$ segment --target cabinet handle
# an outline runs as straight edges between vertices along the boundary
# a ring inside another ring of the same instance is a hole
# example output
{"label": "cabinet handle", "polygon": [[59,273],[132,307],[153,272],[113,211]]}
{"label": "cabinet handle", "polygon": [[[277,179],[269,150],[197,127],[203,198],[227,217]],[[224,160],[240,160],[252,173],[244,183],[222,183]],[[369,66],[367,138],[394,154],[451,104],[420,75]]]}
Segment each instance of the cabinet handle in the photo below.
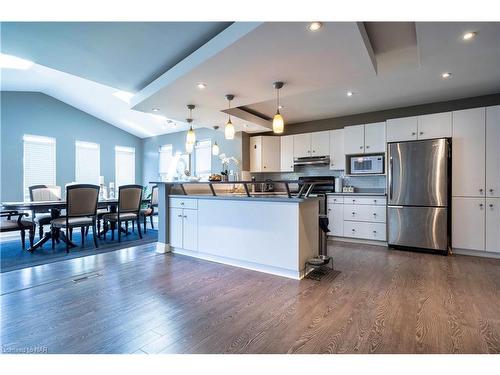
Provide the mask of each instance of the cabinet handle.
{"label": "cabinet handle", "polygon": [[373,216],[376,216],[378,214],[374,213],[373,212]]}
{"label": "cabinet handle", "polygon": [[181,202],[180,205],[184,205],[184,202]]}
{"label": "cabinet handle", "polygon": [[492,208],[493,208],[494,205],[493,204],[489,204],[489,207]]}
{"label": "cabinet handle", "polygon": [[357,201],[355,200],[354,198],[352,201],[353,203]]}
{"label": "cabinet handle", "polygon": [[494,189],[489,189],[489,192],[492,193],[494,192]]}
{"label": "cabinet handle", "polygon": [[183,217],[183,216],[179,214],[180,215],[176,215],[179,217]]}
{"label": "cabinet handle", "polygon": [[332,209],[328,208],[328,212],[332,211],[330,210]]}
{"label": "cabinet handle", "polygon": [[374,229],[373,233],[377,233],[376,229],[375,231]]}
{"label": "cabinet handle", "polygon": [[363,149],[363,146],[360,146],[360,149]]}
{"label": "cabinet handle", "polygon": [[479,206],[481,209],[485,206],[481,203],[480,202]]}
{"label": "cabinet handle", "polygon": [[483,192],[483,189],[481,188],[480,187],[479,191],[482,195]]}
{"label": "cabinet handle", "polygon": [[355,229],[352,229],[352,232],[355,232]]}
{"label": "cabinet handle", "polygon": [[416,135],[416,132],[412,132],[411,135],[414,136]]}
{"label": "cabinet handle", "polygon": [[182,217],[187,218],[187,216],[185,215]]}
{"label": "cabinet handle", "polygon": [[352,215],[355,215],[355,212],[352,212]]}
{"label": "cabinet handle", "polygon": [[265,169],[266,169],[266,166],[262,167]]}
{"label": "cabinet handle", "polygon": [[420,132],[419,135],[423,135],[424,133],[425,132]]}
{"label": "cabinet handle", "polygon": [[375,203],[378,201],[375,199],[374,202]]}
{"label": "cabinet handle", "polygon": [[315,153],[315,150],[311,151],[314,153]]}
{"label": "cabinet handle", "polygon": [[368,145],[364,147],[369,148],[371,147]]}

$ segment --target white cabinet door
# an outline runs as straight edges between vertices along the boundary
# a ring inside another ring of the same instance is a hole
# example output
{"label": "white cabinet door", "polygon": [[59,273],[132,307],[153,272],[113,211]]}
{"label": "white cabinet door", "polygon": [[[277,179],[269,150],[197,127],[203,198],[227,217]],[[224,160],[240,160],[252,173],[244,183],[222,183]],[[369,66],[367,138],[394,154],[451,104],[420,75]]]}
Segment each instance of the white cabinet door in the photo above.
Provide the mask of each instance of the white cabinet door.
{"label": "white cabinet door", "polygon": [[453,197],[452,200],[452,248],[475,250],[485,250],[485,198]]}
{"label": "white cabinet door", "polygon": [[448,137],[452,137],[452,112],[444,112],[446,113],[441,113],[418,116],[418,139],[431,139]]}
{"label": "white cabinet door", "polygon": [[183,210],[179,208],[170,208],[169,217],[170,242],[171,246],[181,248],[183,247]]}
{"label": "white cabinet door", "polygon": [[262,163],[261,170],[263,172],[280,172],[280,137],[274,136],[264,136],[260,138],[262,138],[261,157],[262,158],[261,163]]}
{"label": "white cabinet door", "polygon": [[486,201],[486,251],[493,252],[500,252],[500,198],[487,198]]}
{"label": "white cabinet door", "polygon": [[402,141],[417,140],[417,117],[407,117],[405,118],[391,119],[386,121],[386,130],[387,142],[397,142]]}
{"label": "white cabinet door", "polygon": [[487,197],[500,197],[500,106],[486,107],[486,193]]}
{"label": "white cabinet door", "polygon": [[485,196],[485,108],[476,108],[453,112],[452,162],[452,196],[478,197]]}
{"label": "white cabinet door", "polygon": [[262,137],[250,137],[250,172],[261,172],[262,160],[261,154],[262,155],[261,149],[262,141]]}
{"label": "white cabinet door", "polygon": [[330,153],[330,142],[329,137],[330,131],[322,131],[320,132],[315,132],[311,133],[311,156],[328,156]]}
{"label": "white cabinet door", "polygon": [[330,170],[345,170],[345,163],[344,140],[344,129],[339,129],[335,130],[330,130]]}
{"label": "white cabinet door", "polygon": [[311,133],[304,133],[306,134],[301,134],[293,135],[293,147],[294,157],[306,157],[311,156]]}
{"label": "white cabinet door", "polygon": [[183,248],[187,250],[198,251],[198,233],[197,210],[184,209],[183,212]]}
{"label": "white cabinet door", "polygon": [[386,239],[386,224],[380,223],[368,223],[368,238],[372,240],[385,241]]}
{"label": "white cabinet door", "polygon": [[293,161],[293,138],[292,134],[287,136],[282,136],[280,140],[281,144],[280,145],[280,170],[283,172],[289,172],[294,170]]}
{"label": "white cabinet door", "polygon": [[365,139],[365,153],[386,153],[386,122],[381,122],[377,123],[366,124],[364,129],[365,133],[364,137]]}
{"label": "white cabinet door", "polygon": [[364,148],[364,125],[357,125],[353,126],[349,126],[344,128],[344,151],[346,155],[355,154],[363,154],[365,149]]}
{"label": "white cabinet door", "polygon": [[343,237],[343,204],[329,204],[328,207],[329,231],[330,229],[329,235],[338,236]]}

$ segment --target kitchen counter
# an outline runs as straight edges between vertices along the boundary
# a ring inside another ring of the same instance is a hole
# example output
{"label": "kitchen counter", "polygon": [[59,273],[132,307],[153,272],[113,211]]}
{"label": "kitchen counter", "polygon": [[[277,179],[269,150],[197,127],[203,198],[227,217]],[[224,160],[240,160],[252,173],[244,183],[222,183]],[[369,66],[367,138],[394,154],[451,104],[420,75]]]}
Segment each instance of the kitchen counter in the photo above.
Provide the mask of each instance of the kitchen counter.
{"label": "kitchen counter", "polygon": [[388,194],[385,192],[361,192],[347,193],[343,193],[345,192],[339,193],[334,192],[332,193],[326,193],[326,195],[346,196],[385,196]]}
{"label": "kitchen counter", "polygon": [[218,191],[216,195],[202,194],[189,194],[189,190],[186,186],[186,195],[169,190],[176,184],[158,183],[159,212],[157,253],[171,252],[234,266],[296,279],[300,279],[304,276],[306,260],[318,254],[319,244],[318,238],[319,210],[318,199],[313,197],[290,197],[286,192],[282,193],[271,192],[249,196],[245,193],[222,193]]}

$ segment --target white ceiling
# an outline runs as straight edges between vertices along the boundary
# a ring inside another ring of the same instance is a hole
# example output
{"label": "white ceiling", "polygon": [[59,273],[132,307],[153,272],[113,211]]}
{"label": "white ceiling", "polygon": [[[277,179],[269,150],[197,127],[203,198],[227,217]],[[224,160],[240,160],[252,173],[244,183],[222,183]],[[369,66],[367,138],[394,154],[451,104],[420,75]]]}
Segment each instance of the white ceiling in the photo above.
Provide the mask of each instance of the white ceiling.
{"label": "white ceiling", "polygon": [[[271,83],[280,79],[286,83],[281,93],[284,119],[288,124],[398,107],[500,92],[500,23],[369,23],[341,22],[325,23],[321,29],[314,33],[307,31],[307,22],[235,22],[138,92],[132,99],[130,105],[113,96],[116,88],[36,64],[27,71],[6,69],[1,70],[1,89],[6,90],[43,92],[140,137],[147,137],[186,129],[187,104],[195,104],[196,108],[193,112],[195,126],[210,127],[226,123],[227,115],[221,111],[227,109],[226,94],[235,94],[234,106],[245,107],[271,118],[275,110],[275,93]],[[235,118],[236,129],[251,133],[269,130],[266,124],[258,124]],[[473,30],[478,33],[475,40],[465,42],[461,38],[464,32]],[[452,79],[441,80],[441,72],[452,71]],[[200,81],[208,86],[202,91],[195,86]],[[179,125],[166,124],[166,117],[173,120]],[[346,96],[347,90],[356,93],[351,97]],[[152,108],[161,109],[154,116]]]}

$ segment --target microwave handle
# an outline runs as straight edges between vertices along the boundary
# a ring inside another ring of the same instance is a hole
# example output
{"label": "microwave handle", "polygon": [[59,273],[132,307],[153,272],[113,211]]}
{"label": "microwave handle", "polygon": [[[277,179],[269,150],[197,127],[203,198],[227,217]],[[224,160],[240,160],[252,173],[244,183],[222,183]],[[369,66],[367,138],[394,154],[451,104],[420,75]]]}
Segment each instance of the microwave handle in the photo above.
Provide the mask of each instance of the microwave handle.
{"label": "microwave handle", "polygon": [[393,158],[392,155],[389,159],[389,196],[389,200],[392,200],[393,192]]}

